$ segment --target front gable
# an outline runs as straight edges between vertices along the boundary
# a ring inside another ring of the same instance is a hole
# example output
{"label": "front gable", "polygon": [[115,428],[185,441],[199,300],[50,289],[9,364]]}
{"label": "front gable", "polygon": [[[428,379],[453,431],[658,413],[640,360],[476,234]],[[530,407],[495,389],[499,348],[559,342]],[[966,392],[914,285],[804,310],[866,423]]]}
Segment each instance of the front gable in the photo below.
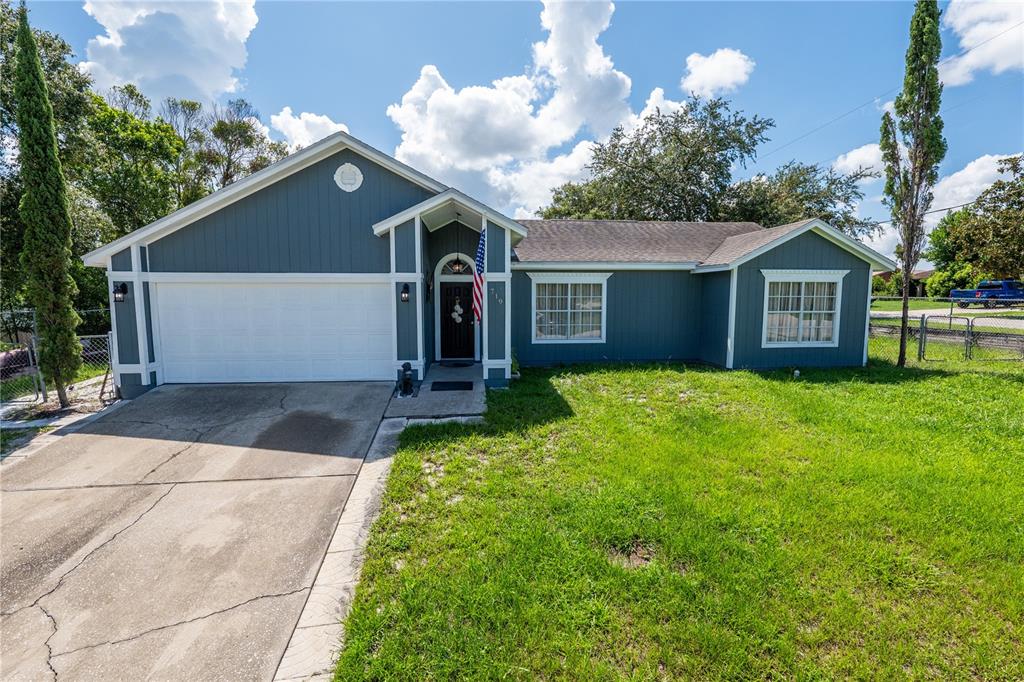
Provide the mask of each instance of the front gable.
{"label": "front gable", "polygon": [[[433,192],[349,149],[343,149],[271,184],[151,243],[148,248],[150,272],[216,272],[381,273],[390,271],[389,243],[373,235],[373,224],[433,196]],[[362,174],[362,184],[352,192],[345,191],[335,181],[335,171],[346,162],[355,165]]]}

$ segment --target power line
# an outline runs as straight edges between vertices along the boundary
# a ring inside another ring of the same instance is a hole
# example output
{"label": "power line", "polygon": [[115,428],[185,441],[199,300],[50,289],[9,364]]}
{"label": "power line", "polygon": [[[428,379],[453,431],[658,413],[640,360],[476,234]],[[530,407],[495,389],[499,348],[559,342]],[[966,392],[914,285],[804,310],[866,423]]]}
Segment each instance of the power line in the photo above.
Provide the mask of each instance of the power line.
{"label": "power line", "polygon": [[[958,205],[929,210],[923,213],[922,215],[927,215],[944,211],[948,211],[965,207],[976,203],[976,200],[968,202]],[[890,218],[889,220],[880,221],[869,223],[860,223],[864,226],[880,226],[893,222]]]}
{"label": "power line", "polygon": [[[871,104],[899,89],[898,85],[882,93],[846,112],[779,146],[759,156],[759,160],[769,156],[808,137]],[[974,50],[1024,24],[1024,20],[999,33],[955,55],[950,56],[938,62],[938,66],[956,58],[962,57]]]}

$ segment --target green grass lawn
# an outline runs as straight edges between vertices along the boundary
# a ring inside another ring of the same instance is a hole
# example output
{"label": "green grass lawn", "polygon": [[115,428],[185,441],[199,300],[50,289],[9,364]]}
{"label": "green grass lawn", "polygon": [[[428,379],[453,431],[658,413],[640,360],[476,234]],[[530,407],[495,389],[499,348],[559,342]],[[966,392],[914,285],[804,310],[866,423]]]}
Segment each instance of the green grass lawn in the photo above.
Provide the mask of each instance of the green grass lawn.
{"label": "green grass lawn", "polygon": [[1023,372],[1020,363],[973,363],[968,372],[952,361],[904,370],[886,366],[849,370],[757,373],[668,366],[619,366],[526,371],[510,390],[489,392],[486,425],[416,427],[405,431],[374,530],[337,669],[338,679],[610,679],[911,677],[1024,678],[1024,450]]}

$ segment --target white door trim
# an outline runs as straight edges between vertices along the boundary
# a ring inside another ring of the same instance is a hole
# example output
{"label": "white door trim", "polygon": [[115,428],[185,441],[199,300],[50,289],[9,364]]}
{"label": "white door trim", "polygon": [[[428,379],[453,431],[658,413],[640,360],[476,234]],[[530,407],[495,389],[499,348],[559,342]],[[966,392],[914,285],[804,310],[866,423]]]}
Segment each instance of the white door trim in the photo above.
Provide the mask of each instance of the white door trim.
{"label": "white door trim", "polygon": [[[474,282],[475,268],[474,260],[465,253],[453,252],[442,257],[435,266],[433,279],[435,290],[433,306],[434,314],[434,339],[435,361],[439,362],[443,359],[441,353],[440,312],[440,283],[445,282]],[[466,275],[441,275],[444,265],[456,257],[469,263],[471,271]],[[480,361],[481,341],[481,325],[474,324],[474,361]]]}

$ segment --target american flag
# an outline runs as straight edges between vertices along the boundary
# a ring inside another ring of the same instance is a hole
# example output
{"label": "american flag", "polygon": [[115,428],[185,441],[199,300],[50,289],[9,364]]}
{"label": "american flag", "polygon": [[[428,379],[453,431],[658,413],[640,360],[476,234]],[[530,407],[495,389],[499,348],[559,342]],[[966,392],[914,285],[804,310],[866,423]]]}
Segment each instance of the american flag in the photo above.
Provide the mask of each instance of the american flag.
{"label": "american flag", "polygon": [[473,292],[473,310],[475,318],[478,322],[482,320],[482,303],[483,293],[485,258],[486,232],[486,227],[481,232],[475,259],[475,270]]}

